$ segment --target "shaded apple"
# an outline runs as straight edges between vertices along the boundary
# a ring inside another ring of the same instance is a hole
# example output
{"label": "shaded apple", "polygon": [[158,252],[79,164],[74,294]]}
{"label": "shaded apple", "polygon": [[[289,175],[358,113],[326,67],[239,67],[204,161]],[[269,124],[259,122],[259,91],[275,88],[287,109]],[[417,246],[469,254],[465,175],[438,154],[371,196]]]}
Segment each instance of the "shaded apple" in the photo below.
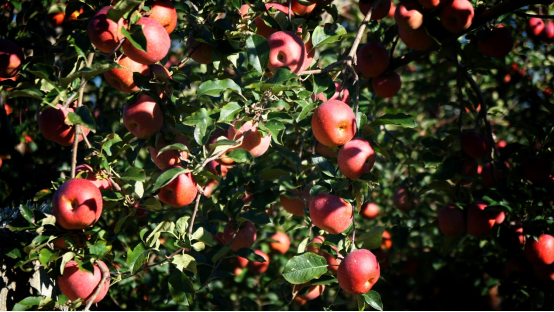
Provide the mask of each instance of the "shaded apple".
{"label": "shaded apple", "polygon": [[99,189],[91,182],[87,180],[79,178],[73,178],[64,182],[55,192],[52,201],[52,212],[55,217],[58,224],[65,229],[71,230],[84,229],[97,222],[101,215],[103,206],[102,197]]}
{"label": "shaded apple", "polygon": [[362,206],[360,210],[360,215],[365,218],[369,220],[374,220],[372,219],[378,218],[377,217],[379,213],[379,208],[376,203],[369,202],[365,202]]}
{"label": "shaded apple", "polygon": [[[391,5],[391,0],[382,0],[372,13],[371,20],[378,20],[382,19],[387,16],[390,10],[392,3]],[[361,12],[364,16],[368,14],[369,10],[371,9],[374,4],[375,1],[360,0],[359,3],[359,7]]]}
{"label": "shaded apple", "polygon": [[445,29],[452,33],[460,33],[467,29],[471,25],[474,15],[474,10],[472,4],[467,0],[451,0],[444,5],[440,14],[440,20],[442,24]]}
{"label": "shaded apple", "polygon": [[258,255],[262,256],[265,260],[265,262],[249,261],[247,266],[249,270],[255,274],[261,274],[267,271],[268,267],[269,267],[270,259],[268,255],[264,252],[260,250],[255,250],[254,252]]}
{"label": "shaded apple", "polygon": [[351,294],[364,294],[368,292],[379,279],[380,275],[380,267],[375,255],[368,250],[364,249],[359,249],[348,254],[341,262],[337,273],[337,279],[340,286],[343,290]]}
{"label": "shaded apple", "polygon": [[171,1],[172,0],[156,0],[152,6],[150,12],[149,18],[153,19],[162,25],[168,34],[172,33],[176,26],[178,17],[175,7]]}
{"label": "shaded apple", "polygon": [[185,145],[188,149],[189,144],[188,140],[182,133],[175,131],[171,131],[172,138],[167,141],[164,135],[163,135],[158,138],[157,142],[155,142],[156,146],[150,146],[149,149],[152,160],[159,169],[163,170],[168,167],[181,163],[181,159],[188,159],[188,151],[170,150],[166,151],[159,155],[158,154],[160,150],[167,146],[171,145],[175,143],[179,143]]}
{"label": "shaded apple", "polygon": [[[307,301],[315,299],[321,295],[324,291],[325,289],[325,285],[311,285],[308,283],[304,283],[306,284],[302,284],[294,285],[293,290],[293,292],[297,292],[298,294],[298,298],[304,301]],[[303,289],[308,288],[307,291]]]}
{"label": "shaded apple", "polygon": [[87,27],[87,33],[90,41],[100,52],[108,53],[112,52],[117,46],[120,40],[124,38],[120,31],[122,27],[127,27],[125,20],[122,17],[117,23],[108,18],[107,15],[108,11],[114,7],[112,6],[106,6],[101,9],[91,18]]}
{"label": "shaded apple", "polygon": [[[242,248],[251,248],[257,238],[256,229],[253,223],[248,221],[241,225],[230,247],[233,251],[237,251]],[[236,222],[228,222],[224,229],[223,235],[223,239],[226,245],[230,243],[236,230],[237,225]]]}
{"label": "shaded apple", "polygon": [[427,32],[423,26],[415,30],[407,29],[402,28],[398,27],[398,33],[400,38],[404,43],[407,47],[415,50],[422,51],[426,50],[432,46],[435,41]]}
{"label": "shaded apple", "polygon": [[513,47],[514,41],[510,30],[506,27],[502,25],[498,25],[491,30],[487,30],[480,34],[480,36],[478,39],[478,48],[481,53],[486,56],[499,58],[504,57],[512,51]]}
{"label": "shaded apple", "polygon": [[[328,266],[327,269],[336,275],[338,269],[338,265],[341,261],[340,259],[336,259],[333,255],[314,245],[309,244],[306,249],[307,252],[311,252],[319,255],[325,258]],[[321,235],[318,235],[311,240],[312,243],[316,243],[321,244],[325,241],[325,237]],[[330,245],[328,246],[336,251],[338,250],[335,246]]]}
{"label": "shaded apple", "polygon": [[76,175],[83,171],[82,177],[87,180],[93,183],[100,191],[112,189],[112,185],[111,181],[100,172],[95,172],[91,166],[87,164],[83,164],[76,167]]}
{"label": "shaded apple", "polygon": [[151,97],[145,93],[141,93],[135,102],[126,104],[123,110],[123,122],[128,131],[137,137],[142,139],[146,139],[152,136],[161,130],[162,126],[163,126],[164,116],[159,104]]}
{"label": "shaded apple", "polygon": [[[478,167],[477,173],[480,174],[483,183],[486,187],[491,188],[495,186],[495,180],[497,183],[506,179],[508,170],[507,163],[503,164],[498,162],[486,162],[482,167]],[[494,171],[494,177],[492,176]]]}
{"label": "shaded apple", "polygon": [[542,38],[545,43],[550,43],[554,42],[554,23],[551,21],[549,21],[545,26],[545,27],[541,35]]}
{"label": "shaded apple", "polygon": [[[345,103],[345,104],[349,104],[350,102],[350,95],[348,89],[344,88],[342,91],[342,96],[340,96],[341,90],[341,83],[337,82],[334,82],[335,86],[335,92],[331,98],[328,100],[338,100]],[[318,99],[324,102],[328,101],[324,93],[322,93],[324,92],[320,93],[315,96],[312,93],[312,100],[314,100]]]}
{"label": "shaded apple", "polygon": [[412,199],[410,193],[408,189],[404,187],[401,187],[397,189],[393,195],[393,202],[396,208],[403,211],[408,211],[412,209],[417,205],[417,201],[416,199]]}
{"label": "shaded apple", "polygon": [[382,241],[380,247],[383,250],[387,250],[391,248],[393,243],[392,242],[391,236],[389,232],[385,230],[382,235]]}
{"label": "shaded apple", "polygon": [[[64,109],[59,103],[54,108],[49,106],[39,112],[37,116],[37,121],[39,129],[45,138],[64,146],[69,146],[73,145],[75,138],[75,127],[67,125],[65,121],[69,113],[74,113],[74,109],[70,107]],[[81,126],[82,133],[86,136],[89,134],[90,130],[83,126]],[[78,142],[82,141],[83,137],[79,135]]]}
{"label": "shaded apple", "polygon": [[330,147],[324,145],[317,141],[315,149],[315,153],[321,156],[323,156],[331,158],[336,158],[338,155],[338,151],[337,151]]}
{"label": "shaded apple", "polygon": [[[261,16],[255,19],[255,23],[257,27],[257,34],[262,36],[267,39],[274,33],[278,31],[268,26],[267,26]],[[266,11],[270,11],[270,7],[288,16],[289,10],[287,5],[276,3],[268,3],[264,5],[266,6]],[[241,12],[243,16],[248,12],[248,8],[244,9],[245,5],[241,6]],[[263,13],[266,14],[268,13]]]}
{"label": "shaded apple", "polygon": [[314,225],[331,234],[338,234],[346,230],[351,225],[353,218],[353,210],[351,204],[339,197],[334,195],[323,193],[321,193],[311,199],[309,207],[310,216]]}
{"label": "shaded apple", "polygon": [[253,127],[255,123],[251,120],[244,123],[238,130],[233,126],[229,127],[228,132],[228,140],[238,140],[243,137],[241,144],[229,150],[230,151],[237,149],[243,149],[247,151],[255,158],[262,156],[268,149],[271,142],[271,135],[264,136],[258,129],[258,127]]}
{"label": "shaded apple", "polygon": [[13,42],[9,40],[0,38],[0,78],[10,78],[15,76],[19,73],[21,65],[24,60],[24,55],[22,49],[18,45]]}
{"label": "shaded apple", "polygon": [[288,191],[290,192],[297,196],[297,198],[289,198],[286,196],[282,194],[279,196],[281,204],[286,211],[296,216],[305,216],[304,209],[306,206],[302,198],[302,195],[298,190],[294,189],[296,190],[292,190]]}
{"label": "shaded apple", "polygon": [[531,237],[527,240],[525,245],[524,252],[526,257],[529,262],[535,265],[549,265],[554,263],[554,237],[548,234],[543,234],[539,236],[538,240],[536,240]]}
{"label": "shaded apple", "polygon": [[402,82],[400,77],[395,71],[390,73],[386,73],[372,79],[372,84],[373,90],[379,97],[387,98],[395,96],[400,90]]}
{"label": "shaded apple", "polygon": [[461,141],[461,145],[464,152],[471,157],[476,158],[476,159],[485,157],[490,152],[491,146],[491,142],[487,136],[474,130],[465,132],[462,136]]}
{"label": "shaded apple", "polygon": [[458,236],[464,233],[466,228],[466,225],[463,213],[460,209],[453,205],[448,205],[441,208],[438,213],[438,218],[439,228],[442,233],[448,236]]}
{"label": "shaded apple", "polygon": [[399,3],[395,12],[394,19],[398,26],[405,29],[409,29],[414,30],[419,28],[423,23],[423,8],[417,0],[404,0]]}
{"label": "shaded apple", "polygon": [[433,9],[437,8],[443,4],[444,4],[444,0],[418,0],[418,1],[421,5],[422,6],[427,9]]}
{"label": "shaded apple", "polygon": [[297,15],[301,16],[310,14],[315,8],[317,4],[318,3],[310,3],[312,4],[305,6],[307,5],[300,4],[298,0],[292,0],[291,7],[292,12],[296,14]]}
{"label": "shaded apple", "polygon": [[496,219],[498,215],[498,212],[489,211],[485,211],[487,204],[480,202],[474,202],[469,206],[467,216],[467,231],[469,235],[476,237],[483,237],[489,234],[496,222]]}
{"label": "shaded apple", "polygon": [[212,53],[215,47],[206,43],[196,41],[191,32],[188,38],[186,43],[187,51],[190,57],[196,62],[200,64],[209,64],[213,63]]}
{"label": "shaded apple", "polygon": [[281,254],[285,254],[289,249],[290,245],[290,240],[287,234],[286,234],[282,232],[277,232],[269,238],[272,238],[270,239],[277,240],[277,242],[270,242],[269,245],[270,249]]}
{"label": "shaded apple", "polygon": [[377,42],[371,42],[363,45],[357,52],[357,61],[356,70],[362,73],[364,77],[370,78],[374,78],[380,75],[385,72],[389,65],[390,61],[390,57],[388,52],[385,47],[381,44]]}

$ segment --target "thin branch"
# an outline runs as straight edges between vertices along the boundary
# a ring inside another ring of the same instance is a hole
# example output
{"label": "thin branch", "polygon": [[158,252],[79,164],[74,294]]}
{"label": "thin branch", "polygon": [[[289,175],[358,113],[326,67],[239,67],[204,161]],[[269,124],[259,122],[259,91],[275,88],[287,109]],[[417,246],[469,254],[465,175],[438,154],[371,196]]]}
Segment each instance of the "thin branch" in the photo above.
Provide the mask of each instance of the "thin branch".
{"label": "thin branch", "polygon": [[340,65],[342,65],[346,63],[346,59],[345,59],[338,61],[329,65],[322,69],[314,70],[302,71],[304,72],[299,73],[299,75],[304,75],[319,74],[328,73],[334,71],[334,68]]}
{"label": "thin branch", "polygon": [[290,24],[292,20],[291,12],[292,10],[292,0],[288,0],[288,19]]}
{"label": "thin branch", "polygon": [[353,216],[352,224],[353,226],[352,239],[351,241],[352,243],[350,252],[353,252],[355,247],[355,237],[356,233],[355,218]]}
{"label": "thin branch", "polygon": [[98,265],[102,274],[102,278],[100,282],[97,286],[95,291],[92,296],[87,303],[85,308],[84,311],[89,311],[90,308],[92,304],[95,300],[99,294],[104,285],[110,278],[110,273],[107,268],[107,267]]}
{"label": "thin branch", "polygon": [[119,50],[126,38],[122,38],[124,39],[121,39],[113,50],[107,55],[106,54],[105,60],[107,60],[111,58],[115,52]]}
{"label": "thin branch", "polygon": [[532,17],[544,19],[553,19],[554,17],[554,15],[542,15],[530,14],[522,12],[513,12],[517,15],[523,17]]}
{"label": "thin branch", "polygon": [[192,234],[193,228],[194,223],[199,206],[200,198],[201,200],[202,193],[199,193],[196,198],[195,207],[195,208],[192,215],[189,227],[188,235],[189,241],[190,239]]}

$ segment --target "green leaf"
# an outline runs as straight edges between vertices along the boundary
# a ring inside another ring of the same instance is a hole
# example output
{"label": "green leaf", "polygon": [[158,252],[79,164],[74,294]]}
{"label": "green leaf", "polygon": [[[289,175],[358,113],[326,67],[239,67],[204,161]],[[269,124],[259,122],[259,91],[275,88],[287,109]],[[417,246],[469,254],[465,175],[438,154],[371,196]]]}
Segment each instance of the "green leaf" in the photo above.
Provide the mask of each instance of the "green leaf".
{"label": "green leaf", "polygon": [[364,298],[366,303],[372,307],[373,308],[379,311],[383,311],[383,303],[382,305],[380,294],[373,290],[371,290],[367,293],[362,295]]}
{"label": "green leaf", "polygon": [[326,160],[326,158],[322,156],[314,156],[316,155],[312,156],[312,161],[322,172],[323,173],[331,177],[335,177],[336,175],[336,171],[332,163]]}
{"label": "green leaf", "polygon": [[364,311],[365,309],[365,300],[363,296],[359,295],[357,296],[356,296],[358,308],[358,311]]}
{"label": "green leaf", "polygon": [[234,150],[227,154],[227,157],[232,159],[233,160],[238,163],[250,163],[254,160],[253,159],[252,155],[247,151],[239,148]]}
{"label": "green leaf", "polygon": [[196,292],[192,283],[186,275],[180,271],[176,269],[169,278],[168,281],[169,292],[173,300],[179,304],[183,305],[188,306],[193,302]]}
{"label": "green leaf", "polygon": [[20,205],[19,210],[21,214],[30,224],[34,224],[34,215],[32,210],[30,209],[25,205]]}
{"label": "green leaf", "polygon": [[160,201],[155,198],[152,197],[147,199],[146,200],[141,206],[141,208],[151,211],[158,211],[162,209],[162,205],[161,205]]}
{"label": "green leaf", "polygon": [[146,178],[146,175],[144,169],[139,168],[135,167],[129,167],[129,168],[125,170],[125,172],[121,175],[121,179],[125,181],[136,181],[145,182]]}
{"label": "green leaf", "polygon": [[60,274],[63,275],[63,272],[66,264],[73,259],[76,255],[75,253],[71,252],[67,252],[63,255],[62,260],[60,267]]}
{"label": "green leaf", "polygon": [[75,72],[60,80],[60,83],[63,88],[67,88],[74,80],[80,79],[89,80],[107,71],[117,68],[121,68],[121,66],[113,61],[105,60],[100,61],[96,62],[90,67],[85,67]]}
{"label": "green leaf", "polygon": [[194,257],[193,257],[188,254],[178,254],[172,258],[172,262],[176,267],[176,268],[182,272],[183,270],[187,270],[195,274],[196,276],[197,272],[197,263]]}
{"label": "green leaf", "polygon": [[373,121],[374,122],[370,125],[373,127],[377,127],[377,126],[390,124],[397,125],[405,127],[413,128],[413,127],[417,126],[412,116],[403,113],[399,113],[397,114],[387,114]]}
{"label": "green leaf", "polygon": [[47,267],[48,263],[50,260],[53,253],[48,249],[46,248],[44,248],[40,250],[39,255],[39,260],[41,264],[45,267]]}
{"label": "green leaf", "polygon": [[356,245],[360,248],[368,249],[369,250],[379,248],[383,240],[382,236],[385,228],[381,226],[375,226],[368,232],[364,233],[358,237],[356,241]]}
{"label": "green leaf", "polygon": [[268,215],[266,211],[264,210],[259,210],[251,209],[239,215],[238,220],[240,222],[244,222],[248,220],[258,225],[264,225],[270,223],[270,220]]}
{"label": "green leaf", "polygon": [[125,37],[133,46],[134,47],[139,50],[146,53],[147,51],[147,42],[143,32],[143,25],[135,25],[137,24],[130,26],[130,31],[129,31],[122,26],[121,28],[121,32]]}
{"label": "green leaf", "polygon": [[321,25],[315,28],[312,35],[312,44],[314,48],[322,45],[332,43],[340,40],[342,36],[347,33],[344,27],[336,22],[335,24],[329,23],[324,24],[326,25]]}
{"label": "green leaf", "polygon": [[266,262],[265,258],[255,253],[252,249],[248,248],[242,248],[238,250],[236,254],[241,257],[247,259],[251,261],[258,262]]}
{"label": "green leaf", "polygon": [[283,271],[283,276],[290,284],[303,284],[313,279],[319,278],[322,275],[327,272],[327,263],[324,257],[308,252],[303,254],[295,256],[287,262]]}
{"label": "green leaf", "polygon": [[176,225],[176,229],[178,234],[184,235],[189,225],[190,224],[188,224],[191,217],[189,215],[185,215],[177,220]]}
{"label": "green leaf", "polygon": [[[40,305],[43,298],[44,297],[38,296],[29,296],[31,297],[27,297],[19,302],[15,304],[12,311],[25,311],[30,309],[34,306],[38,306]],[[32,309],[35,310],[39,310],[37,309]]]}
{"label": "green leaf", "polygon": [[298,77],[296,74],[292,73],[290,69],[282,67],[280,67],[275,70],[271,78],[268,82],[268,83],[273,84],[282,84],[287,81],[291,79],[297,79]]}
{"label": "green leaf", "polygon": [[246,39],[246,51],[248,56],[248,60],[249,64],[253,66],[256,71],[263,73],[269,61],[269,54],[270,48],[268,43],[266,39],[259,35],[252,35]]}
{"label": "green leaf", "polygon": [[213,119],[209,117],[199,120],[198,122],[195,126],[194,133],[193,133],[195,140],[199,145],[203,145],[207,143],[209,136],[210,132],[208,132],[208,127],[209,127],[214,124],[213,123]]}
{"label": "green leaf", "polygon": [[220,116],[218,121],[223,123],[227,122],[231,122],[235,120],[236,116],[240,111],[243,108],[238,103],[234,102],[230,102],[222,107],[220,112]]}
{"label": "green leaf", "polygon": [[191,240],[197,240],[204,243],[209,246],[214,246],[213,235],[202,227],[199,227],[192,235]]}
{"label": "green leaf", "polygon": [[270,132],[274,142],[278,144],[283,145],[280,138],[279,133],[286,128],[284,124],[279,121],[275,120],[270,120],[264,124],[260,123],[259,126],[261,130],[265,131]]}
{"label": "green leaf", "polygon": [[13,259],[21,258],[21,251],[17,248],[15,248],[5,254],[7,256]]}
{"label": "green leaf", "polygon": [[182,167],[176,167],[165,171],[161,174],[160,175],[156,181],[152,190],[153,192],[165,186],[175,179],[175,178],[181,174],[188,172],[189,170],[186,169]]}
{"label": "green leaf", "polygon": [[230,250],[230,246],[226,246],[228,245],[224,246],[220,249],[218,251],[215,255],[212,256],[212,262],[214,263],[223,256]]}
{"label": "green leaf", "polygon": [[157,155],[158,157],[163,153],[167,151],[175,150],[178,151],[189,151],[187,146],[185,144],[179,143],[173,143],[175,144],[168,145],[164,147],[159,151]]}
{"label": "green leaf", "polygon": [[111,250],[111,245],[106,245],[108,244],[104,241],[100,241],[95,244],[89,247],[89,252],[94,255],[98,256],[98,258],[101,258],[107,253]]}
{"label": "green leaf", "polygon": [[198,88],[197,92],[197,96],[200,97],[205,95],[210,96],[219,96],[221,92],[227,90],[231,90],[242,95],[241,88],[232,80],[228,78],[221,80],[216,79],[207,81],[202,83]]}
{"label": "green leaf", "polygon": [[114,8],[110,9],[107,13],[107,18],[117,23],[122,16],[126,13],[131,11],[135,7],[143,2],[143,0],[121,0],[119,1],[118,1]]}
{"label": "green leaf", "polygon": [[150,249],[146,249],[145,245],[141,242],[136,246],[134,250],[130,248],[127,251],[127,264],[129,267],[132,275],[136,273],[147,259],[150,251]]}
{"label": "green leaf", "polygon": [[45,96],[46,95],[39,90],[34,88],[29,88],[27,89],[17,90],[13,90],[7,93],[7,97],[9,98],[24,97],[29,97],[34,98],[39,100],[43,100]]}

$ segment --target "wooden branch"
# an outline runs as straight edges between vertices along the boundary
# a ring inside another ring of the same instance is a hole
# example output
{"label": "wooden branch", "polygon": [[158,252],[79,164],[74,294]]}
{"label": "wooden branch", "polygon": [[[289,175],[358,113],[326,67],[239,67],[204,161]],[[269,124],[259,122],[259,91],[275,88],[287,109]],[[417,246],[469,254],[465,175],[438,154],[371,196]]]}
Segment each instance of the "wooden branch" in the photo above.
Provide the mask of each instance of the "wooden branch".
{"label": "wooden branch", "polygon": [[553,19],[554,17],[554,15],[542,15],[530,14],[522,12],[515,12],[516,15],[523,17],[539,18],[544,19]]}
{"label": "wooden branch", "polygon": [[88,301],[85,307],[84,311],[89,311],[90,308],[92,304],[99,294],[103,286],[110,278],[110,273],[107,268],[108,267],[98,265],[99,269],[100,268],[102,274],[102,278],[100,282],[97,286],[95,291],[92,296]]}

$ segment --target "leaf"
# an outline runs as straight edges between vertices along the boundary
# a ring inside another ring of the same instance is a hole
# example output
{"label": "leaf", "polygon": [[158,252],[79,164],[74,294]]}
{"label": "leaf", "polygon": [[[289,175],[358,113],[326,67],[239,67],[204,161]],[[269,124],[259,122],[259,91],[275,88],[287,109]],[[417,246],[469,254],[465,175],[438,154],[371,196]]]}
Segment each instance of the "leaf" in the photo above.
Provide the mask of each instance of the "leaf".
{"label": "leaf", "polygon": [[235,118],[242,108],[238,103],[234,102],[230,102],[222,107],[220,113],[219,122],[231,122],[236,119]]}
{"label": "leaf", "polygon": [[266,262],[265,258],[255,253],[252,249],[248,248],[242,248],[238,250],[236,254],[241,257],[247,259],[251,261],[258,262]]}
{"label": "leaf", "polygon": [[257,225],[264,225],[270,223],[270,220],[268,215],[266,211],[264,210],[259,210],[251,209],[239,215],[238,220],[240,222],[244,222],[247,220],[252,222]]}
{"label": "leaf", "polygon": [[186,275],[180,271],[176,269],[169,278],[168,283],[169,292],[173,300],[178,303],[183,305],[188,306],[193,302],[196,292],[192,283]]}
{"label": "leaf", "polygon": [[152,197],[147,199],[146,200],[141,206],[141,208],[151,211],[157,211],[162,209],[162,205],[161,205],[160,201],[155,198]]}
{"label": "leaf", "polygon": [[202,83],[198,88],[197,92],[197,96],[200,97],[205,95],[210,96],[219,96],[221,92],[227,90],[231,90],[242,95],[241,88],[232,80],[228,78],[221,80],[216,79],[207,81]]}
{"label": "leaf", "polygon": [[370,231],[363,234],[358,237],[356,241],[356,245],[360,248],[368,249],[369,250],[379,248],[383,240],[382,236],[385,228],[381,226],[374,226]]}
{"label": "leaf", "polygon": [[303,284],[313,279],[318,278],[322,275],[327,272],[327,263],[324,257],[308,252],[303,254],[295,256],[287,262],[283,271],[283,276],[290,284]]}
{"label": "leaf", "polygon": [[312,44],[314,48],[322,45],[332,43],[340,40],[342,36],[347,33],[344,27],[336,22],[335,24],[329,23],[324,24],[326,25],[321,25],[316,27],[313,32],[312,37]]}
{"label": "leaf", "polygon": [[212,256],[212,262],[214,263],[223,256],[230,250],[230,246],[225,245],[220,249],[218,251],[215,255]]}
{"label": "leaf", "polygon": [[254,160],[253,159],[252,155],[247,151],[239,148],[234,150],[227,154],[227,157],[232,159],[233,160],[238,163],[250,163]]}
{"label": "leaf", "polygon": [[281,68],[278,68],[274,71],[272,76],[268,83],[273,84],[282,84],[287,81],[291,79],[295,79],[299,77],[296,74],[292,73],[290,69],[283,67],[279,67]]}
{"label": "leaf", "polygon": [[314,156],[316,155],[312,156],[312,161],[322,172],[323,173],[331,177],[335,177],[336,175],[336,171],[332,163],[328,161],[325,157],[321,156]]}
{"label": "leaf", "polygon": [[[25,311],[30,309],[34,306],[38,306],[40,305],[43,298],[44,297],[38,296],[29,296],[31,297],[27,297],[14,305],[12,311]],[[35,310],[39,310],[37,309],[32,309]]]}
{"label": "leaf", "polygon": [[203,227],[199,227],[192,235],[191,240],[197,240],[204,243],[209,246],[214,246],[213,236],[210,232],[206,231]]}
{"label": "leaf", "polygon": [[34,224],[34,215],[32,210],[30,209],[25,205],[20,205],[19,210],[21,214],[30,224]]}
{"label": "leaf", "polygon": [[138,5],[144,1],[142,0],[122,0],[118,1],[114,8],[110,9],[107,13],[107,18],[117,23],[122,16],[126,13],[131,11],[132,10]]}
{"label": "leaf", "polygon": [[309,239],[309,237],[305,237],[298,246],[298,250],[297,248],[298,253],[302,253],[306,251],[306,249]]}
{"label": "leaf", "polygon": [[17,90],[13,90],[7,93],[7,97],[9,98],[24,97],[29,97],[34,98],[39,100],[43,100],[45,95],[40,90],[33,88],[27,88],[29,89]]}
{"label": "leaf", "polygon": [[179,143],[173,143],[175,144],[168,145],[164,147],[158,152],[157,157],[158,157],[163,153],[167,151],[175,150],[178,151],[189,151],[187,146],[185,144]]}
{"label": "leaf", "polygon": [[157,179],[152,190],[153,192],[163,187],[168,184],[172,181],[179,175],[188,172],[188,170],[182,167],[176,167],[165,171],[161,174],[160,175]]}
{"label": "leaf", "polygon": [[107,71],[117,68],[121,68],[121,66],[113,61],[106,60],[102,60],[94,63],[91,67],[85,67],[75,72],[60,80],[60,83],[63,88],[67,88],[71,83],[77,79],[85,80],[89,80]]}
{"label": "leaf", "polygon": [[266,131],[270,132],[274,142],[281,145],[283,144],[280,138],[279,133],[286,128],[284,124],[279,121],[275,120],[270,120],[264,124],[260,123],[259,125],[260,129]]}
{"label": "leaf", "polygon": [[39,260],[41,264],[45,267],[47,267],[49,261],[53,253],[47,248],[44,248],[40,250],[39,255]]}
{"label": "leaf", "polygon": [[164,232],[173,233],[173,232],[175,228],[175,223],[171,221],[163,221],[157,225],[148,236],[145,241],[149,241],[156,233],[160,233]]}
{"label": "leaf", "polygon": [[189,221],[191,217],[189,215],[185,215],[177,220],[176,225],[176,229],[178,234],[184,235],[189,225]]}
{"label": "leaf", "polygon": [[417,126],[412,116],[406,114],[400,113],[396,114],[387,114],[374,120],[372,124],[370,125],[373,127],[377,127],[377,126],[390,124],[397,125],[405,127],[413,128],[413,127]]}
{"label": "leaf", "polygon": [[372,290],[371,290],[367,293],[362,295],[364,298],[366,303],[372,307],[373,308],[379,311],[383,311],[383,306],[380,295],[376,291]]}
{"label": "leaf", "polygon": [[63,255],[60,269],[60,274],[63,275],[63,272],[66,264],[73,259],[76,255],[75,253],[71,252],[67,252]]}
{"label": "leaf", "polygon": [[95,255],[99,258],[101,258],[107,253],[111,250],[111,245],[106,245],[108,244],[104,241],[100,241],[95,244],[89,247],[89,252],[94,255]]}
{"label": "leaf", "polygon": [[269,61],[269,54],[270,48],[268,43],[266,39],[259,35],[252,35],[246,39],[246,51],[248,56],[248,60],[249,64],[253,66],[256,71],[263,73]]}
{"label": "leaf", "polygon": [[139,168],[135,167],[129,167],[129,168],[125,170],[125,172],[121,175],[121,179],[125,181],[136,181],[145,182],[146,178],[146,175],[144,169]]}
{"label": "leaf", "polygon": [[127,251],[127,260],[126,262],[130,269],[130,271],[132,275],[136,273],[147,259],[150,249],[146,249],[145,245],[141,242],[136,246],[134,250],[130,248]]}
{"label": "leaf", "polygon": [[139,25],[135,24],[130,27],[130,31],[129,31],[122,26],[121,28],[121,32],[125,37],[133,46],[134,47],[139,50],[146,53],[147,51],[147,41],[143,32],[143,25]]}
{"label": "leaf", "polygon": [[194,257],[193,257],[188,254],[178,254],[172,258],[172,262],[176,267],[176,268],[182,272],[184,269],[189,271],[195,274],[196,276],[197,272],[197,263]]}

